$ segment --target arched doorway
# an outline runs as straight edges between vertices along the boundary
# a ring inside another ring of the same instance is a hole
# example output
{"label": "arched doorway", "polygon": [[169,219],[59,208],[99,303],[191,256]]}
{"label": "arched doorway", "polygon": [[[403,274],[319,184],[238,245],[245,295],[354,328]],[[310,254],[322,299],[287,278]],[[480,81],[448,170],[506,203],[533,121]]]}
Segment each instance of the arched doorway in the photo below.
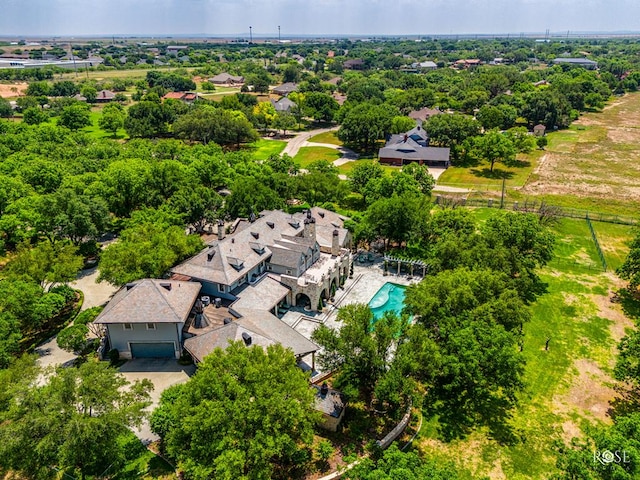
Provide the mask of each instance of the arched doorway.
{"label": "arched doorway", "polygon": [[311,305],[311,301],[308,295],[307,295],[303,293],[298,293],[295,298],[295,304],[296,306],[305,307],[310,307]]}

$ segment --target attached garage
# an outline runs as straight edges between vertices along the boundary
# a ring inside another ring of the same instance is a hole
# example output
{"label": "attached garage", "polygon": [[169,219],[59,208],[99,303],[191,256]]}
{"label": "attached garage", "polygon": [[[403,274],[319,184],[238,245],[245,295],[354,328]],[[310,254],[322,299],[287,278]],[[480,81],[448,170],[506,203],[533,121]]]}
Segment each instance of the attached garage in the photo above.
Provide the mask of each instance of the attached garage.
{"label": "attached garage", "polygon": [[175,358],[175,346],[174,342],[159,342],[157,343],[130,343],[130,349],[132,358]]}

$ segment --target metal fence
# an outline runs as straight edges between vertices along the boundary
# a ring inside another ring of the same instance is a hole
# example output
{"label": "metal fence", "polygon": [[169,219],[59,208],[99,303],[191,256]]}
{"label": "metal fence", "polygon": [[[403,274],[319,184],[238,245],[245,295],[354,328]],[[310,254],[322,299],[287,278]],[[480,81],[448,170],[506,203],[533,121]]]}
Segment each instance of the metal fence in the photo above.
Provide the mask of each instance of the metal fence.
{"label": "metal fence", "polygon": [[587,214],[586,221],[590,230],[593,241],[596,247],[597,252],[602,264],[604,272],[608,271],[607,270],[607,264],[603,253],[598,240],[597,236],[590,219]]}
{"label": "metal fence", "polygon": [[535,202],[527,201],[523,202],[511,201],[501,201],[501,199],[492,199],[472,198],[438,195],[436,197],[436,204],[443,205],[494,208],[501,208],[509,210],[528,212],[535,213],[540,213],[541,208],[553,208],[556,216],[581,219],[609,223],[629,225],[635,226],[640,224],[637,218],[619,215],[609,214],[580,209],[571,208],[548,204],[544,202]]}

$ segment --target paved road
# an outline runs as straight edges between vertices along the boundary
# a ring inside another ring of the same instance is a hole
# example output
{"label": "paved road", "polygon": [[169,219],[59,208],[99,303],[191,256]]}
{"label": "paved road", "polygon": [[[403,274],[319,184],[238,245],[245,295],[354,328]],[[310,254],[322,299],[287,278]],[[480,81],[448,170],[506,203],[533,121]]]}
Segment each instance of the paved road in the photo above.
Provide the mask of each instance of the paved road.
{"label": "paved road", "polygon": [[[117,290],[117,287],[105,282],[101,283],[97,283],[98,271],[95,267],[91,269],[82,270],[75,281],[69,284],[72,288],[81,290],[84,295],[84,301],[82,306],[82,310],[105,304]],[[36,353],[41,357],[37,360],[42,367],[62,365],[70,365],[77,356],[61,349],[57,345],[56,336],[49,339],[35,349]]]}
{"label": "paved road", "polygon": [[[185,383],[195,371],[196,367],[193,365],[183,366],[178,364],[176,360],[170,359],[136,359],[127,361],[120,369],[120,372],[128,381],[133,382],[137,380],[146,379],[150,380],[154,386],[154,390],[150,393],[152,404],[146,409],[150,412],[158,406],[161,394],[164,390],[173,385]],[[151,431],[148,421],[145,421],[139,429],[132,429],[137,437],[146,445],[160,438]]]}
{"label": "paved road", "polygon": [[[312,137],[318,134],[337,130],[340,127],[332,127],[330,128],[317,129],[305,132],[302,132],[289,139],[287,144],[285,148],[282,153],[285,154],[285,153],[292,157],[296,155],[301,147]],[[334,145],[333,147],[338,147]]]}

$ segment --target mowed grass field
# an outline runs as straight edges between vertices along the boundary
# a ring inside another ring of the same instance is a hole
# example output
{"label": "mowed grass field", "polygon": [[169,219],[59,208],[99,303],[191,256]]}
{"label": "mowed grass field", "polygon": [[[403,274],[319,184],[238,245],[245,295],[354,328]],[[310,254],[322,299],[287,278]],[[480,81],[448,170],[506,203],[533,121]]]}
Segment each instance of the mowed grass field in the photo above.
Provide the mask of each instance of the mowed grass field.
{"label": "mowed grass field", "polygon": [[486,165],[467,167],[450,167],[439,179],[438,184],[457,186],[480,192],[483,196],[499,194],[502,178],[506,179],[507,199],[518,201],[529,199],[543,200],[551,204],[611,214],[637,215],[640,196],[640,93],[633,93],[612,99],[602,112],[586,113],[569,128],[547,134],[549,143],[545,150],[519,156],[520,166],[508,168],[496,163],[494,176],[488,173]]}
{"label": "mowed grass field", "polygon": [[[512,479],[546,479],[556,471],[557,451],[556,442],[568,443],[572,438],[581,436],[586,426],[610,422],[607,412],[616,394],[611,376],[618,342],[632,322],[624,317],[619,304],[611,303],[610,296],[621,284],[611,272],[603,272],[598,266],[598,257],[585,220],[563,219],[551,229],[558,235],[554,259],[541,271],[540,276],[547,289],[531,307],[532,319],[524,328],[523,354],[527,362],[524,379],[526,387],[519,397],[519,404],[508,423],[512,434],[509,442],[497,442],[486,429],[477,430],[468,437],[447,443],[439,436],[437,419],[424,425],[417,443],[417,448],[444,461],[453,461],[469,473],[469,478]],[[626,254],[633,232],[632,227],[593,222],[603,249],[613,266]],[[487,209],[476,209],[475,214],[481,219],[491,214]],[[549,350],[544,349],[549,339]]]}
{"label": "mowed grass field", "polygon": [[304,147],[300,148],[299,152],[295,155],[294,160],[301,168],[306,169],[308,165],[316,161],[325,160],[331,163],[342,156],[338,150],[327,147],[317,147],[313,146],[311,147]]}
{"label": "mowed grass field", "polygon": [[308,139],[308,141],[314,143],[318,143],[331,144],[341,146],[343,145],[343,142],[337,137],[336,132],[332,131],[330,132],[326,132],[318,134]]}

